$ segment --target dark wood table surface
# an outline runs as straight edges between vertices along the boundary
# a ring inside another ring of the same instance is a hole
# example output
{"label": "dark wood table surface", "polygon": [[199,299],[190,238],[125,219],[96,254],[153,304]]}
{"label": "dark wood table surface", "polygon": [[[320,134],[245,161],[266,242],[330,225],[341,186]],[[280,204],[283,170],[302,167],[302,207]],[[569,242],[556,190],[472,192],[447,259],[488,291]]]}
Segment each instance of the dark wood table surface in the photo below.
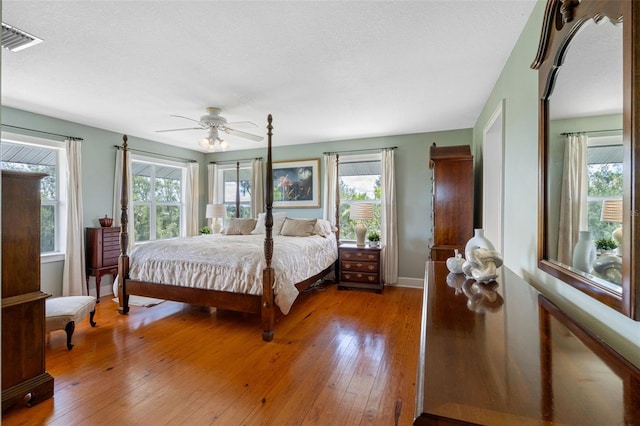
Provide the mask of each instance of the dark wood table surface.
{"label": "dark wood table surface", "polygon": [[640,425],[640,370],[566,315],[508,268],[501,267],[496,283],[482,284],[448,272],[444,262],[427,262],[423,305],[421,346],[416,387],[416,425],[455,424],[520,425],[560,424],[567,425]]}

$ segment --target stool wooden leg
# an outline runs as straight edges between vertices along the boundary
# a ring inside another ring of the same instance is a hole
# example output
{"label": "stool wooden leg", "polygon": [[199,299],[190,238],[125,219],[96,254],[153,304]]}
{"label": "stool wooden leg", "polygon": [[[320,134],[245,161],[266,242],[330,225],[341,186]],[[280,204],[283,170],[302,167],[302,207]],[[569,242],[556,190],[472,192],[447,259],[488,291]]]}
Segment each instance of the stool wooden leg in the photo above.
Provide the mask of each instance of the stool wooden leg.
{"label": "stool wooden leg", "polygon": [[90,319],[89,317],[90,324],[93,328],[94,327],[96,326],[96,322],[94,321],[95,309],[94,310],[90,312]]}
{"label": "stool wooden leg", "polygon": [[75,321],[71,321],[65,325],[65,330],[67,337],[67,347],[69,351],[73,348],[73,344],[71,342],[72,336],[74,332],[75,328]]}

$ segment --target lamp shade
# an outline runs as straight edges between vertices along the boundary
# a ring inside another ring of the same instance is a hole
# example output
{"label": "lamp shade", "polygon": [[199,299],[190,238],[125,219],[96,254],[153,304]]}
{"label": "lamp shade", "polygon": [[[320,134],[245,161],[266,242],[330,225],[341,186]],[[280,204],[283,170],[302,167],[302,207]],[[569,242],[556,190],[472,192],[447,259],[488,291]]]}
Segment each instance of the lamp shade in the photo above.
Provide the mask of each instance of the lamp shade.
{"label": "lamp shade", "polygon": [[606,222],[614,222],[621,223],[623,220],[623,216],[622,212],[623,208],[623,199],[607,199],[603,201],[601,213],[601,221]]}
{"label": "lamp shade", "polygon": [[373,203],[359,202],[361,203],[352,203],[350,210],[350,219],[368,220],[373,219]]}
{"label": "lamp shade", "polygon": [[205,217],[208,218],[222,218],[226,216],[226,208],[224,204],[207,204],[206,209]]}

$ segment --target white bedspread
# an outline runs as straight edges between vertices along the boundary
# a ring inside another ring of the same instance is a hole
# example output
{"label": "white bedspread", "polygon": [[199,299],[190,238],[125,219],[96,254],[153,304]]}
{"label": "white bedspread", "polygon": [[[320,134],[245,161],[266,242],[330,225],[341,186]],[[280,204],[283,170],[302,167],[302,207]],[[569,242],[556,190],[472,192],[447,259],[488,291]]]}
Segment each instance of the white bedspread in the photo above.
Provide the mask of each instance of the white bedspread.
{"label": "white bedspread", "polygon": [[[202,235],[202,236],[178,238],[139,244],[130,253],[130,278],[134,280],[258,295],[262,293],[262,275],[265,264],[264,253],[264,235]],[[276,303],[284,314],[288,313],[292,304],[299,293],[295,284],[320,272],[330,266],[337,258],[337,249],[335,235],[325,237],[320,236],[300,237],[274,236],[274,251],[272,266],[275,272],[274,290]]]}

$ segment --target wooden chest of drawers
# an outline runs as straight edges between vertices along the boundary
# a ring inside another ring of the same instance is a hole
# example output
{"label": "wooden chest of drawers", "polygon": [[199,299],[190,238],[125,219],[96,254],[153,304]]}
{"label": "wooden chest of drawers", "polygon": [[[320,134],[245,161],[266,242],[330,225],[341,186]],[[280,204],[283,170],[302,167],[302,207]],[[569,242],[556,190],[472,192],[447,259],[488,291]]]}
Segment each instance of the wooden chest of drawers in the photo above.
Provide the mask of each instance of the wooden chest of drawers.
{"label": "wooden chest of drawers", "polygon": [[54,392],[54,379],[46,370],[45,343],[45,300],[49,295],[41,291],[40,227],[41,221],[41,204],[40,183],[45,174],[2,170],[1,191],[2,236],[1,241],[2,254],[1,265],[2,296],[1,333],[2,350],[1,355],[2,412],[13,406],[25,404],[31,406],[39,403],[53,396]]}
{"label": "wooden chest of drawers", "polygon": [[352,288],[358,288],[374,290],[380,294],[383,289],[383,283],[381,277],[381,264],[380,260],[381,248],[371,247],[358,247],[354,244],[342,244],[339,249],[340,267],[340,282],[338,286],[339,289]]}
{"label": "wooden chest of drawers", "polygon": [[86,228],[86,267],[87,289],[89,291],[89,276],[95,276],[96,280],[96,292],[97,302],[99,302],[100,292],[100,284],[102,275],[111,275],[115,277],[118,270],[118,258],[120,254],[119,239],[120,228],[116,227],[103,227],[99,228]]}

